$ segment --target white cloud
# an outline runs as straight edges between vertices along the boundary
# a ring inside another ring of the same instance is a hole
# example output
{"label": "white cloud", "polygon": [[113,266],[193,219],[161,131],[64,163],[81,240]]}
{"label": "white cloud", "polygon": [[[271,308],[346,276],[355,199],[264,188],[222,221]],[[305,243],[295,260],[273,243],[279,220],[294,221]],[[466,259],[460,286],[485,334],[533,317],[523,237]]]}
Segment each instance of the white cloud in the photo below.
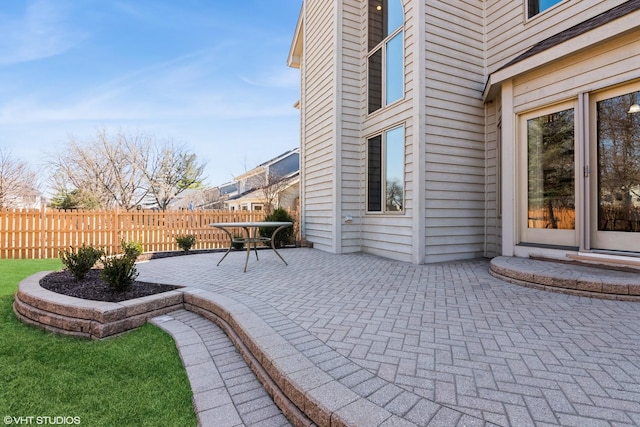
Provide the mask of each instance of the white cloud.
{"label": "white cloud", "polygon": [[282,67],[273,68],[264,72],[257,76],[252,77],[240,76],[241,80],[249,85],[267,88],[298,88],[300,82],[299,71],[291,68],[288,68],[283,65]]}
{"label": "white cloud", "polygon": [[[0,125],[67,121],[71,122],[96,121],[178,120],[188,118],[233,119],[259,117],[292,116],[298,114],[292,106],[297,96],[298,80],[297,70],[283,69],[264,74],[255,79],[239,78],[234,82],[216,78],[215,61],[211,49],[193,53],[125,73],[101,84],[78,88],[75,92],[57,96],[37,92],[6,100],[0,107]],[[291,92],[290,99],[274,101],[273,88],[280,93],[285,89]]]}
{"label": "white cloud", "polygon": [[2,30],[2,36],[0,40],[0,66],[3,66],[36,60],[61,54],[78,44],[84,38],[79,32],[68,27],[65,23],[65,8],[62,1],[37,0],[28,4],[24,15],[16,19],[10,19],[6,16],[0,16],[0,26]]}

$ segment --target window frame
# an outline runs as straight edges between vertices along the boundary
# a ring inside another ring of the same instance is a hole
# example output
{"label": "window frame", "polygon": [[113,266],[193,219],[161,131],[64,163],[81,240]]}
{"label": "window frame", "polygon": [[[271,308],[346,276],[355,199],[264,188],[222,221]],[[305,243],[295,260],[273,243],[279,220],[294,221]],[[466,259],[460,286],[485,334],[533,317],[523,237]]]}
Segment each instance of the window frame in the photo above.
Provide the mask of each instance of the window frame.
{"label": "window frame", "polygon": [[[377,215],[403,215],[406,211],[406,123],[400,123],[386,128],[380,131],[367,136],[365,139],[365,209],[366,214]],[[402,209],[398,210],[387,210],[387,177],[388,152],[388,134],[398,129],[402,129],[402,151],[401,156],[402,160]],[[380,210],[370,210],[369,193],[370,195],[370,179],[371,177],[369,164],[370,158],[370,150],[369,145],[370,141],[379,137],[381,138],[380,147],[380,174],[379,178],[380,188]]]}
{"label": "window frame", "polygon": [[[581,226],[578,215],[580,196],[578,191],[579,173],[577,151],[579,143],[578,130],[581,126],[577,99],[572,99],[564,102],[547,106],[518,114],[518,164],[519,170],[517,174],[518,192],[518,244],[547,244],[562,247],[578,248],[578,234]],[[573,109],[574,149],[574,169],[573,173],[574,187],[574,195],[575,223],[573,229],[558,229],[529,227],[529,190],[528,133],[527,121],[533,119],[563,111],[568,109]]]}
{"label": "window frame", "polygon": [[[406,95],[405,78],[406,71],[405,62],[405,55],[406,47],[404,34],[406,22],[405,17],[404,6],[401,0],[394,0],[400,2],[402,9],[402,24],[391,32],[372,48],[368,47],[369,39],[369,33],[366,38],[367,45],[366,66],[366,107],[367,115],[371,115],[400,102],[405,99]],[[388,50],[389,43],[401,34],[401,62],[402,74],[399,86],[402,95],[398,99],[388,102],[387,96],[388,86],[387,88]],[[371,57],[379,53],[381,54],[380,66],[381,70],[380,77],[380,106],[374,110],[370,111],[371,87],[371,61]],[[371,0],[366,4],[369,9]],[[366,30],[369,32],[369,23]]]}
{"label": "window frame", "polygon": [[531,9],[532,3],[537,1],[539,3],[539,0],[525,0],[525,16],[527,20],[533,19],[555,8],[560,4],[565,2],[567,0],[558,0],[552,5],[542,10],[539,10],[539,4],[538,5],[538,11],[532,14]]}

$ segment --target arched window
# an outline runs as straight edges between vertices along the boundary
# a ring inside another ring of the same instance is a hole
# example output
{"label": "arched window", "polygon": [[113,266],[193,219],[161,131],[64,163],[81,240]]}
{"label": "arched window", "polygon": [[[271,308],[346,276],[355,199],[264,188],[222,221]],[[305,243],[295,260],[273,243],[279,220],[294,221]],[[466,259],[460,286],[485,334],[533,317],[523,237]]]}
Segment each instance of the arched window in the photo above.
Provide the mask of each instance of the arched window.
{"label": "arched window", "polygon": [[370,0],[368,14],[368,112],[371,113],[404,97],[404,39],[403,35],[404,21],[404,14],[401,0]]}

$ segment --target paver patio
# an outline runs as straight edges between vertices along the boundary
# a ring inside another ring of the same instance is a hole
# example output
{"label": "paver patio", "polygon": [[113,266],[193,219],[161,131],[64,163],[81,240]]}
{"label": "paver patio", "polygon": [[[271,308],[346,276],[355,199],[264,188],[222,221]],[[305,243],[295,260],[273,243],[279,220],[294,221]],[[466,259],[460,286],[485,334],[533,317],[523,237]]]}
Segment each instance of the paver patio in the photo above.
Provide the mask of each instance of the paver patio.
{"label": "paver patio", "polygon": [[[259,262],[251,258],[247,272],[243,274],[244,252],[231,253],[225,262],[215,267],[222,254],[193,255],[155,260],[137,265],[141,280],[184,285],[223,294],[247,306],[322,369],[358,395],[415,424],[451,425],[456,423],[510,425],[640,425],[640,303],[596,299],[542,291],[510,284],[488,275],[489,260],[479,260],[431,265],[414,265],[362,254],[334,255],[307,248],[281,251],[289,265],[285,266],[272,252],[262,250]],[[332,354],[318,351],[327,347],[333,350]]]}

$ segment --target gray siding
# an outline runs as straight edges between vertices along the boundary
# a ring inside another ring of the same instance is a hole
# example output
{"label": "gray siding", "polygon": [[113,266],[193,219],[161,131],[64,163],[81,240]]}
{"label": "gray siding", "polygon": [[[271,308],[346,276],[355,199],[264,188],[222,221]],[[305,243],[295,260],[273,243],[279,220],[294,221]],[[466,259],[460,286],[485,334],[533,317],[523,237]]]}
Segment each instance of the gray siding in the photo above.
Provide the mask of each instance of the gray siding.
{"label": "gray siding", "polygon": [[519,112],[536,108],[556,102],[577,97],[580,92],[591,91],[622,83],[638,77],[638,72],[640,61],[640,45],[638,41],[638,31],[624,35],[593,48],[553,63],[551,67],[546,67],[526,74],[514,79],[514,111]]}
{"label": "gray siding", "polygon": [[[413,250],[413,230],[412,217],[415,213],[412,209],[412,199],[415,193],[412,178],[414,133],[413,128],[413,98],[418,92],[415,88],[416,82],[413,77],[413,65],[414,53],[417,48],[416,20],[420,18],[414,14],[416,10],[411,0],[404,0],[405,23],[404,32],[405,56],[405,99],[365,117],[361,140],[363,157],[362,176],[362,192],[364,192],[365,169],[364,164],[364,146],[367,136],[378,134],[391,127],[403,124],[405,128],[405,211],[400,214],[383,214],[373,213],[367,214],[364,198],[362,204],[361,251],[404,261],[411,261]],[[363,86],[361,94],[363,105],[366,98],[366,63],[363,61]],[[366,51],[365,37],[362,42]],[[367,2],[362,2],[364,8]],[[365,14],[367,9],[362,9]]]}
{"label": "gray siding", "polygon": [[498,100],[486,104],[485,109],[486,122],[485,131],[485,176],[485,245],[484,256],[489,257],[499,256],[502,252],[501,247],[501,239],[502,235],[501,224],[501,208],[500,204],[501,188],[500,178],[501,180],[500,160],[501,138],[499,122],[500,112]]}
{"label": "gray siding", "polygon": [[335,153],[334,134],[336,120],[335,113],[335,98],[336,84],[334,72],[336,54],[335,49],[335,14],[334,3],[323,0],[307,0],[305,5],[304,62],[302,77],[303,92],[301,101],[302,115],[302,148],[301,152],[304,175],[301,192],[303,196],[303,235],[318,248],[330,251],[334,244],[333,225],[335,220],[333,212],[333,197],[335,193],[335,182],[333,174]]}
{"label": "gray siding", "polygon": [[426,191],[425,234],[426,238],[425,263],[477,257],[484,255],[485,227],[485,112],[481,97],[484,86],[483,13],[483,2],[458,0],[445,1],[427,0],[425,45],[426,49],[426,79],[425,83],[426,125],[426,164]]}
{"label": "gray siding", "polygon": [[486,1],[487,13],[486,29],[487,33],[487,65],[489,73],[494,71],[535,44],[549,37],[625,2],[625,0],[583,0],[579,1],[567,0],[544,12],[530,19],[526,19],[525,8],[525,1],[502,0],[490,0]]}
{"label": "gray siding", "polygon": [[341,57],[342,65],[341,105],[342,115],[339,124],[340,128],[341,148],[340,158],[341,162],[341,181],[342,189],[339,221],[343,221],[346,216],[354,218],[352,224],[342,224],[341,251],[344,253],[360,251],[360,220],[364,198],[363,153],[362,149],[361,128],[362,118],[365,113],[365,104],[362,98],[363,88],[365,84],[362,71],[363,59],[366,55],[366,48],[362,42],[366,33],[366,9],[363,2],[358,0],[344,0],[343,4],[342,21],[342,53]]}

